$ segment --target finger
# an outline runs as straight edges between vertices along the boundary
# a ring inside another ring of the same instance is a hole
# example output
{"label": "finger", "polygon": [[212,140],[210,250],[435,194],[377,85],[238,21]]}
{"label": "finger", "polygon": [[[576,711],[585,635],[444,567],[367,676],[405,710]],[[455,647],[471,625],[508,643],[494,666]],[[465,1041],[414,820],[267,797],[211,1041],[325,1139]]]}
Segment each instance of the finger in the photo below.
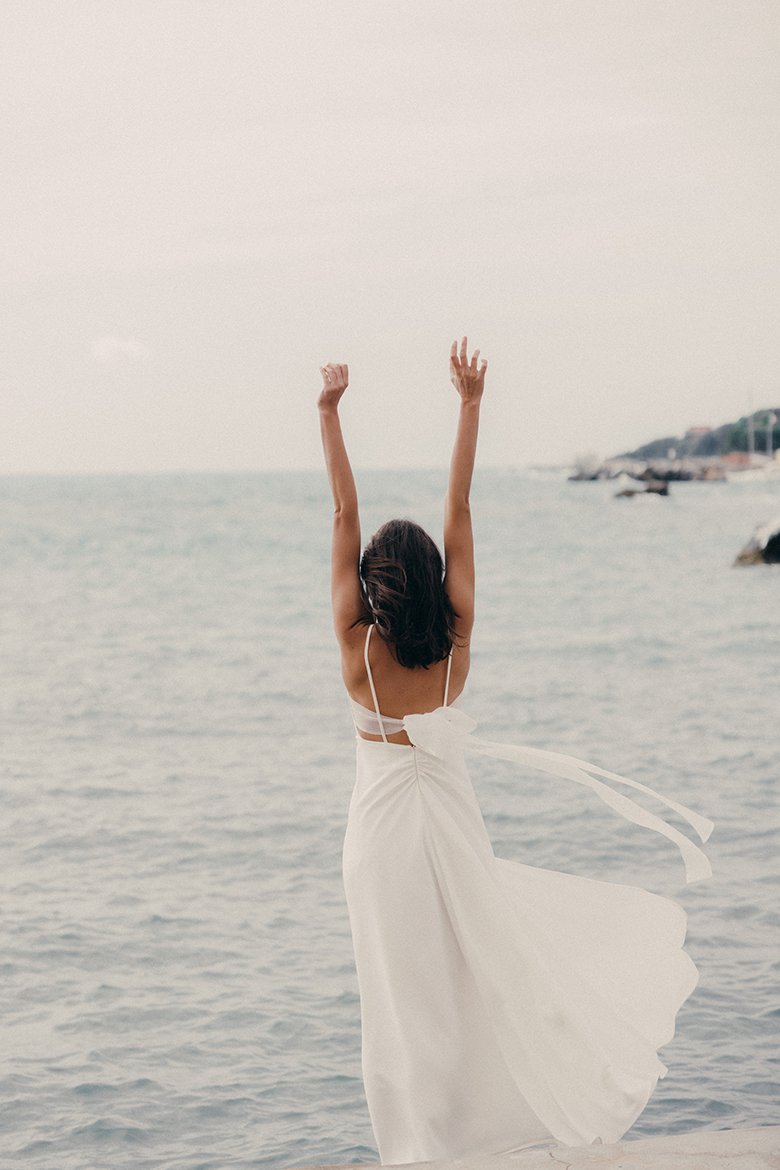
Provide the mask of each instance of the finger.
{"label": "finger", "polygon": [[460,356],[461,360],[464,364],[467,363],[467,338],[468,337],[464,336],[461,343],[460,352]]}
{"label": "finger", "polygon": [[326,385],[329,381],[329,376],[328,372],[327,367],[320,367],[320,371],[324,382]]}
{"label": "finger", "polygon": [[340,364],[339,369],[341,378],[345,385],[347,384],[348,380],[348,368],[347,364]]}
{"label": "finger", "polygon": [[470,364],[473,371],[476,372],[477,368],[477,363],[480,352],[480,349],[475,349]]}
{"label": "finger", "polygon": [[459,367],[457,344],[457,340],[452,342],[450,353],[450,363],[452,368],[458,369]]}

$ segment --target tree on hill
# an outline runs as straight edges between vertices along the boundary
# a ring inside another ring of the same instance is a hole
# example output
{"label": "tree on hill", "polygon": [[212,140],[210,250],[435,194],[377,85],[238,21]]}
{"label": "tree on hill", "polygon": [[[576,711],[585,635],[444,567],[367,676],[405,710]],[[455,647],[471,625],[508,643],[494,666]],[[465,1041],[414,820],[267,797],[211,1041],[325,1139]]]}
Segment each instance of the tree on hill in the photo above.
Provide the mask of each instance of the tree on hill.
{"label": "tree on hill", "polygon": [[[654,440],[615,458],[633,458],[644,461],[667,458],[670,450],[674,450],[676,458],[695,457],[713,457],[738,451],[745,452],[749,449],[749,416],[743,416],[738,420],[710,430],[693,429],[681,437],[670,437]],[[753,412],[754,450],[760,453],[766,451],[769,420],[773,415],[772,430],[772,451],[780,449],[780,406]]]}

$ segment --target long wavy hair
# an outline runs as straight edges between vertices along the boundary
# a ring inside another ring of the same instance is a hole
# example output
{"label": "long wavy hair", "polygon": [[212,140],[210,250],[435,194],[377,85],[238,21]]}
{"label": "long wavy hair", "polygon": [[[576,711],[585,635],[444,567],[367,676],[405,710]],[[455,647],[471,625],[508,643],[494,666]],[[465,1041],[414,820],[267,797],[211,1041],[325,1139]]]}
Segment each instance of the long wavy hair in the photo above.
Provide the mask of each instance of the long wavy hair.
{"label": "long wavy hair", "polygon": [[422,527],[409,520],[395,519],[382,525],[367,544],[360,561],[360,575],[364,590],[368,612],[363,620],[367,624],[373,621],[378,635],[391,647],[399,663],[405,667],[427,667],[446,658],[454,643],[456,614],[444,589],[444,563],[436,544]]}

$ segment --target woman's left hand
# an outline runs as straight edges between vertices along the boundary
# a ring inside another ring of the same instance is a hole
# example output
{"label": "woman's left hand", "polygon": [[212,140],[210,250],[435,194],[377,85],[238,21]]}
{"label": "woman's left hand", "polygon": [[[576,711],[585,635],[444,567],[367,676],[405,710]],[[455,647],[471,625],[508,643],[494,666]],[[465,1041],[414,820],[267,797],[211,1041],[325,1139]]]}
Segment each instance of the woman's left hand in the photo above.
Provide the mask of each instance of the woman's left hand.
{"label": "woman's left hand", "polygon": [[323,386],[318,399],[318,409],[337,409],[339,401],[348,386],[349,381],[348,366],[344,364],[329,363],[320,369],[323,379]]}

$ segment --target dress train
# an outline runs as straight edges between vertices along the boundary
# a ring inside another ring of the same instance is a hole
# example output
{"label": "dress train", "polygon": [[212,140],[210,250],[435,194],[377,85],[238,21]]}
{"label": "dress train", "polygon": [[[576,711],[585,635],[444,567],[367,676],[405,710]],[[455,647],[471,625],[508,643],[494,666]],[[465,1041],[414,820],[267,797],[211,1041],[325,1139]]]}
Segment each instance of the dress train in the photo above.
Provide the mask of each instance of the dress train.
{"label": "dress train", "polygon": [[485,1155],[551,1139],[570,1145],[617,1141],[639,1115],[665,1069],[656,1051],[672,1038],[676,1013],[697,982],[696,967],[682,949],[687,918],[679,904],[641,889],[528,866],[495,858],[464,761],[468,751],[510,759],[586,786],[627,819],[663,834],[680,847],[689,881],[708,876],[710,865],[698,845],[606,783],[607,779],[657,797],[684,817],[705,841],[712,827],[710,821],[634,782],[560,754],[477,739],[473,721],[459,709],[447,706],[403,720],[411,745],[357,739],[357,772],[344,846],[344,874],[361,998],[365,1090],[381,1160],[394,1163]]}

